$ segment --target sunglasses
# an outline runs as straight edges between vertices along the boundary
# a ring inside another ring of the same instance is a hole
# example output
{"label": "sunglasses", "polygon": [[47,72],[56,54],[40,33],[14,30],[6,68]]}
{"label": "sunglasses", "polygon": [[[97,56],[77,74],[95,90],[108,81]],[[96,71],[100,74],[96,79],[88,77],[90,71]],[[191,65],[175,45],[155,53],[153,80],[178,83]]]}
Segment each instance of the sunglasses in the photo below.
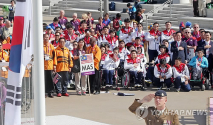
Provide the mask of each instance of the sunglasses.
{"label": "sunglasses", "polygon": [[137,27],[141,27],[143,26],[139,26]]}
{"label": "sunglasses", "polygon": [[197,28],[199,27],[195,27],[193,28]]}
{"label": "sunglasses", "polygon": [[189,32],[184,32],[187,33],[191,33]]}
{"label": "sunglasses", "polygon": [[54,35],[57,36],[61,36],[59,35]]}

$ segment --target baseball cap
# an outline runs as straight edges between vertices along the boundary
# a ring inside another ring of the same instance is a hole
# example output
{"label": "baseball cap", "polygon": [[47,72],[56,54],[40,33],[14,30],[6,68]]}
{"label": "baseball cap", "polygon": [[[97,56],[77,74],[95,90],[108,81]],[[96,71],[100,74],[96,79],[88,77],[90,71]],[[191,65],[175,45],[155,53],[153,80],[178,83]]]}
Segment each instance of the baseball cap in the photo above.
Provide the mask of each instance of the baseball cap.
{"label": "baseball cap", "polygon": [[191,22],[187,21],[185,25],[186,25],[186,28],[191,28],[192,24]]}
{"label": "baseball cap", "polygon": [[179,26],[179,27],[184,28],[185,26],[183,22],[181,22]]}
{"label": "baseball cap", "polygon": [[47,26],[46,29],[53,29],[49,26]]}
{"label": "baseball cap", "polygon": [[3,20],[3,17],[0,17],[0,20]]}
{"label": "baseball cap", "polygon": [[158,96],[163,97],[167,96],[166,92],[163,90],[158,90],[155,94],[155,96]]}

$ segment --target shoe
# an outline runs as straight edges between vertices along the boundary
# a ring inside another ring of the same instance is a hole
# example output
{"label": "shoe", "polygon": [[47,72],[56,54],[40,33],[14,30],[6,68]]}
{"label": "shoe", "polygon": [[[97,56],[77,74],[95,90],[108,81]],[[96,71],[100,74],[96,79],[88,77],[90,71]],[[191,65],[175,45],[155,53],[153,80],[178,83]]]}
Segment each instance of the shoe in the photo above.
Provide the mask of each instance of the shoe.
{"label": "shoe", "polygon": [[48,97],[53,98],[54,98],[53,94],[49,93],[48,96]]}
{"label": "shoe", "polygon": [[101,92],[97,91],[93,94],[96,95],[101,94],[99,93]]}
{"label": "shoe", "polygon": [[77,92],[77,95],[82,95],[81,92]]}
{"label": "shoe", "polygon": [[168,91],[170,91],[170,88],[167,88]]}
{"label": "shoe", "polygon": [[135,88],[139,87],[139,84],[135,84],[134,86]]}
{"label": "shoe", "polygon": [[177,90],[176,88],[176,92],[180,92],[180,88],[178,88]]}
{"label": "shoe", "polygon": [[61,95],[66,96],[68,97],[70,95],[67,93],[65,93]]}
{"label": "shoe", "polygon": [[161,87],[159,88],[157,89],[160,90],[163,88]]}
{"label": "shoe", "polygon": [[86,96],[86,92],[84,92],[81,94]]}
{"label": "shoe", "polygon": [[57,97],[61,97],[61,93],[59,93],[58,92]]}
{"label": "shoe", "polygon": [[70,83],[68,83],[67,88],[71,88]]}

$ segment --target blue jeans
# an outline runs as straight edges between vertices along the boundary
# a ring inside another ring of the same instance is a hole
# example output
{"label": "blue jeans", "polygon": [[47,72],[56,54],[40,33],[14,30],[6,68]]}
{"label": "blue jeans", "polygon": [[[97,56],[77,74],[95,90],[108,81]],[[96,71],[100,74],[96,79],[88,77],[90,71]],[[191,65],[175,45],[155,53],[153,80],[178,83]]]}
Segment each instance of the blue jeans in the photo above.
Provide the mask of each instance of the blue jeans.
{"label": "blue jeans", "polygon": [[134,76],[134,82],[135,80],[136,84],[141,84],[142,83],[141,80],[142,82],[143,73],[141,72],[133,71],[129,71],[130,74],[130,78],[133,78]]}
{"label": "blue jeans", "polygon": [[57,82],[56,87],[57,93],[62,93],[63,94],[67,93],[67,86],[69,81],[68,78],[68,71],[61,71],[63,72],[58,72],[58,73],[62,78]]}
{"label": "blue jeans", "polygon": [[113,80],[114,70],[104,70],[104,74],[106,82],[106,84],[113,85]]}
{"label": "blue jeans", "polygon": [[152,62],[152,60],[156,60],[155,59],[158,55],[158,51],[156,50],[152,50],[148,49],[149,58],[149,62]]}
{"label": "blue jeans", "polygon": [[176,77],[175,80],[175,87],[176,89],[181,88],[185,91],[188,92],[191,90],[190,86],[188,83],[186,86],[184,82],[181,82],[181,77]]}
{"label": "blue jeans", "polygon": [[165,79],[164,78],[164,82],[160,82],[160,78],[158,78],[154,77],[154,81],[157,87],[162,87],[163,85],[163,83],[165,83],[168,89],[169,88],[170,88],[172,81],[171,83],[171,78]]}

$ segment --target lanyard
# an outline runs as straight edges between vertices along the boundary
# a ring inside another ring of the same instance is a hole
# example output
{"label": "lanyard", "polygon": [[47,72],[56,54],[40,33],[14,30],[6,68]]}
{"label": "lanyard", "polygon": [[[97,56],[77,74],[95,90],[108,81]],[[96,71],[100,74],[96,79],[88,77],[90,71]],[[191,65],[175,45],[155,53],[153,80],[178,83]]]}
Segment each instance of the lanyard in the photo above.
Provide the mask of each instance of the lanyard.
{"label": "lanyard", "polygon": [[86,44],[90,44],[90,37],[87,38],[86,36],[84,39],[85,40]]}
{"label": "lanyard", "polygon": [[160,71],[161,73],[165,73],[166,71],[166,66],[165,68],[165,69],[164,69],[160,67]]}
{"label": "lanyard", "polygon": [[[202,58],[200,58],[200,59],[202,63]],[[196,59],[199,61],[199,58]]]}
{"label": "lanyard", "polygon": [[46,55],[49,55],[49,50],[50,52],[49,46],[49,44],[46,49]]}

